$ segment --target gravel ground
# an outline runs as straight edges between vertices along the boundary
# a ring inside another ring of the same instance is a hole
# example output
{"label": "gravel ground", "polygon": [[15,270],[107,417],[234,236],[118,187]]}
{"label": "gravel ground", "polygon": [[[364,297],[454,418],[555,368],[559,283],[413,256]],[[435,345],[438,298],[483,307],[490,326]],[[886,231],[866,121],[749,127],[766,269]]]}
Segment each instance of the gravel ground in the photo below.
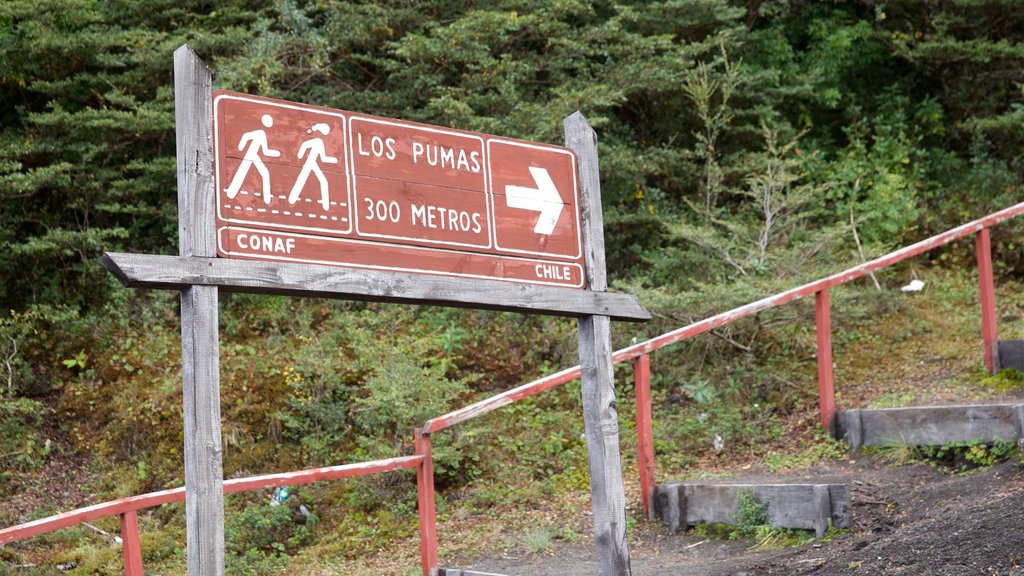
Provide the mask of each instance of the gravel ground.
{"label": "gravel ground", "polygon": [[[632,573],[637,576],[667,576],[852,575],[949,575],[1024,576],[1024,465],[1008,462],[963,476],[939,471],[923,463],[891,468],[866,457],[836,465],[802,472],[800,478],[843,477],[850,485],[854,524],[850,532],[833,539],[784,550],[752,550],[749,542],[708,540],[691,533],[671,534],[657,526],[645,525],[633,531],[630,542]],[[593,576],[597,571],[591,543],[559,544],[542,554],[481,559],[461,567],[512,576]]]}

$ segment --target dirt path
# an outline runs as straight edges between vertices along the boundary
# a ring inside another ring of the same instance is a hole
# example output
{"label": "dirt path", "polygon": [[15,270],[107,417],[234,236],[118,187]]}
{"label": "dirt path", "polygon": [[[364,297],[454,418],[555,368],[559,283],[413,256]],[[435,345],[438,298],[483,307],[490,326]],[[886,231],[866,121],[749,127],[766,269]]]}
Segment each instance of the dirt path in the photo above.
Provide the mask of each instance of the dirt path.
{"label": "dirt path", "polygon": [[[642,525],[631,534],[631,557],[634,576],[669,576],[852,575],[949,575],[1024,576],[1024,465],[1008,462],[964,476],[941,472],[923,463],[893,468],[878,464],[867,457],[854,461],[804,472],[803,477],[839,476],[849,482],[855,527],[848,533],[827,542],[819,542],[784,550],[750,550],[750,543],[708,540],[689,533],[671,534],[659,526]],[[591,542],[557,545],[545,554],[482,560],[461,567],[513,576],[592,576],[596,571]]]}

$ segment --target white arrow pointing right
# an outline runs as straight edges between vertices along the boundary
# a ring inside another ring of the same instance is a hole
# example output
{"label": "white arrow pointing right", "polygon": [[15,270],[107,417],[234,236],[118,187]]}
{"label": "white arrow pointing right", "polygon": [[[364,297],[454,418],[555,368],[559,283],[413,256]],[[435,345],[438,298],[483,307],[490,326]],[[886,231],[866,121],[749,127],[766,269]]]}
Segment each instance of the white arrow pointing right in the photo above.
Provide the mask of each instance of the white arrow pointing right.
{"label": "white arrow pointing right", "polygon": [[547,170],[543,168],[530,166],[529,169],[537,186],[536,188],[513,185],[506,185],[505,190],[507,207],[535,211],[540,213],[533,231],[538,234],[547,235],[552,233],[562,210],[564,206],[561,198]]}

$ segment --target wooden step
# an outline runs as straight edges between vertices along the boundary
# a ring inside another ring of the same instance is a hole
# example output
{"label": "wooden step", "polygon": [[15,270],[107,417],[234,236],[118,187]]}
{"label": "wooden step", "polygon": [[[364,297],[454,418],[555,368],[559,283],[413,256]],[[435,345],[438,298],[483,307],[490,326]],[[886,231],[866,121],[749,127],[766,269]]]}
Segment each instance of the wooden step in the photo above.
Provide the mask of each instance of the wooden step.
{"label": "wooden step", "polygon": [[685,482],[655,486],[653,502],[654,515],[667,523],[673,531],[703,523],[720,523],[736,525],[740,510],[738,500],[739,493],[750,490],[758,502],[767,503],[768,524],[776,527],[814,530],[818,538],[824,537],[830,523],[837,528],[849,528],[851,517],[848,491],[846,484],[815,484],[811,483],[761,484],[716,481],[712,482]]}
{"label": "wooden step", "polygon": [[837,413],[837,433],[839,437],[845,436],[852,451],[865,446],[873,446],[899,444],[914,445],[941,445],[957,441],[980,440],[986,442],[997,440],[1014,443],[1024,437],[1024,404],[1018,403],[933,406],[880,409],[853,409]]}

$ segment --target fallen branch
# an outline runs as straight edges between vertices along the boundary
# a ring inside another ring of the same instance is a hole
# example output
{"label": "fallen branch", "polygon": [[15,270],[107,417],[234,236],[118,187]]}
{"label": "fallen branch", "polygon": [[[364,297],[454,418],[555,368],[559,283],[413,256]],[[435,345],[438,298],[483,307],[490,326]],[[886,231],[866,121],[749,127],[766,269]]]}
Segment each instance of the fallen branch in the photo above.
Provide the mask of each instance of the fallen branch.
{"label": "fallen branch", "polygon": [[[851,205],[849,210],[851,227],[859,255],[864,263],[867,263],[868,261],[862,247],[856,227],[854,215],[853,206]],[[873,271],[869,271],[868,273],[874,283],[877,290],[881,292],[882,288]],[[859,178],[857,182],[859,186]]]}
{"label": "fallen branch", "polygon": [[745,345],[734,340],[730,337],[723,334],[716,330],[709,331],[714,336],[721,339],[734,346],[746,352],[751,353],[753,352],[753,348],[751,346]]}

